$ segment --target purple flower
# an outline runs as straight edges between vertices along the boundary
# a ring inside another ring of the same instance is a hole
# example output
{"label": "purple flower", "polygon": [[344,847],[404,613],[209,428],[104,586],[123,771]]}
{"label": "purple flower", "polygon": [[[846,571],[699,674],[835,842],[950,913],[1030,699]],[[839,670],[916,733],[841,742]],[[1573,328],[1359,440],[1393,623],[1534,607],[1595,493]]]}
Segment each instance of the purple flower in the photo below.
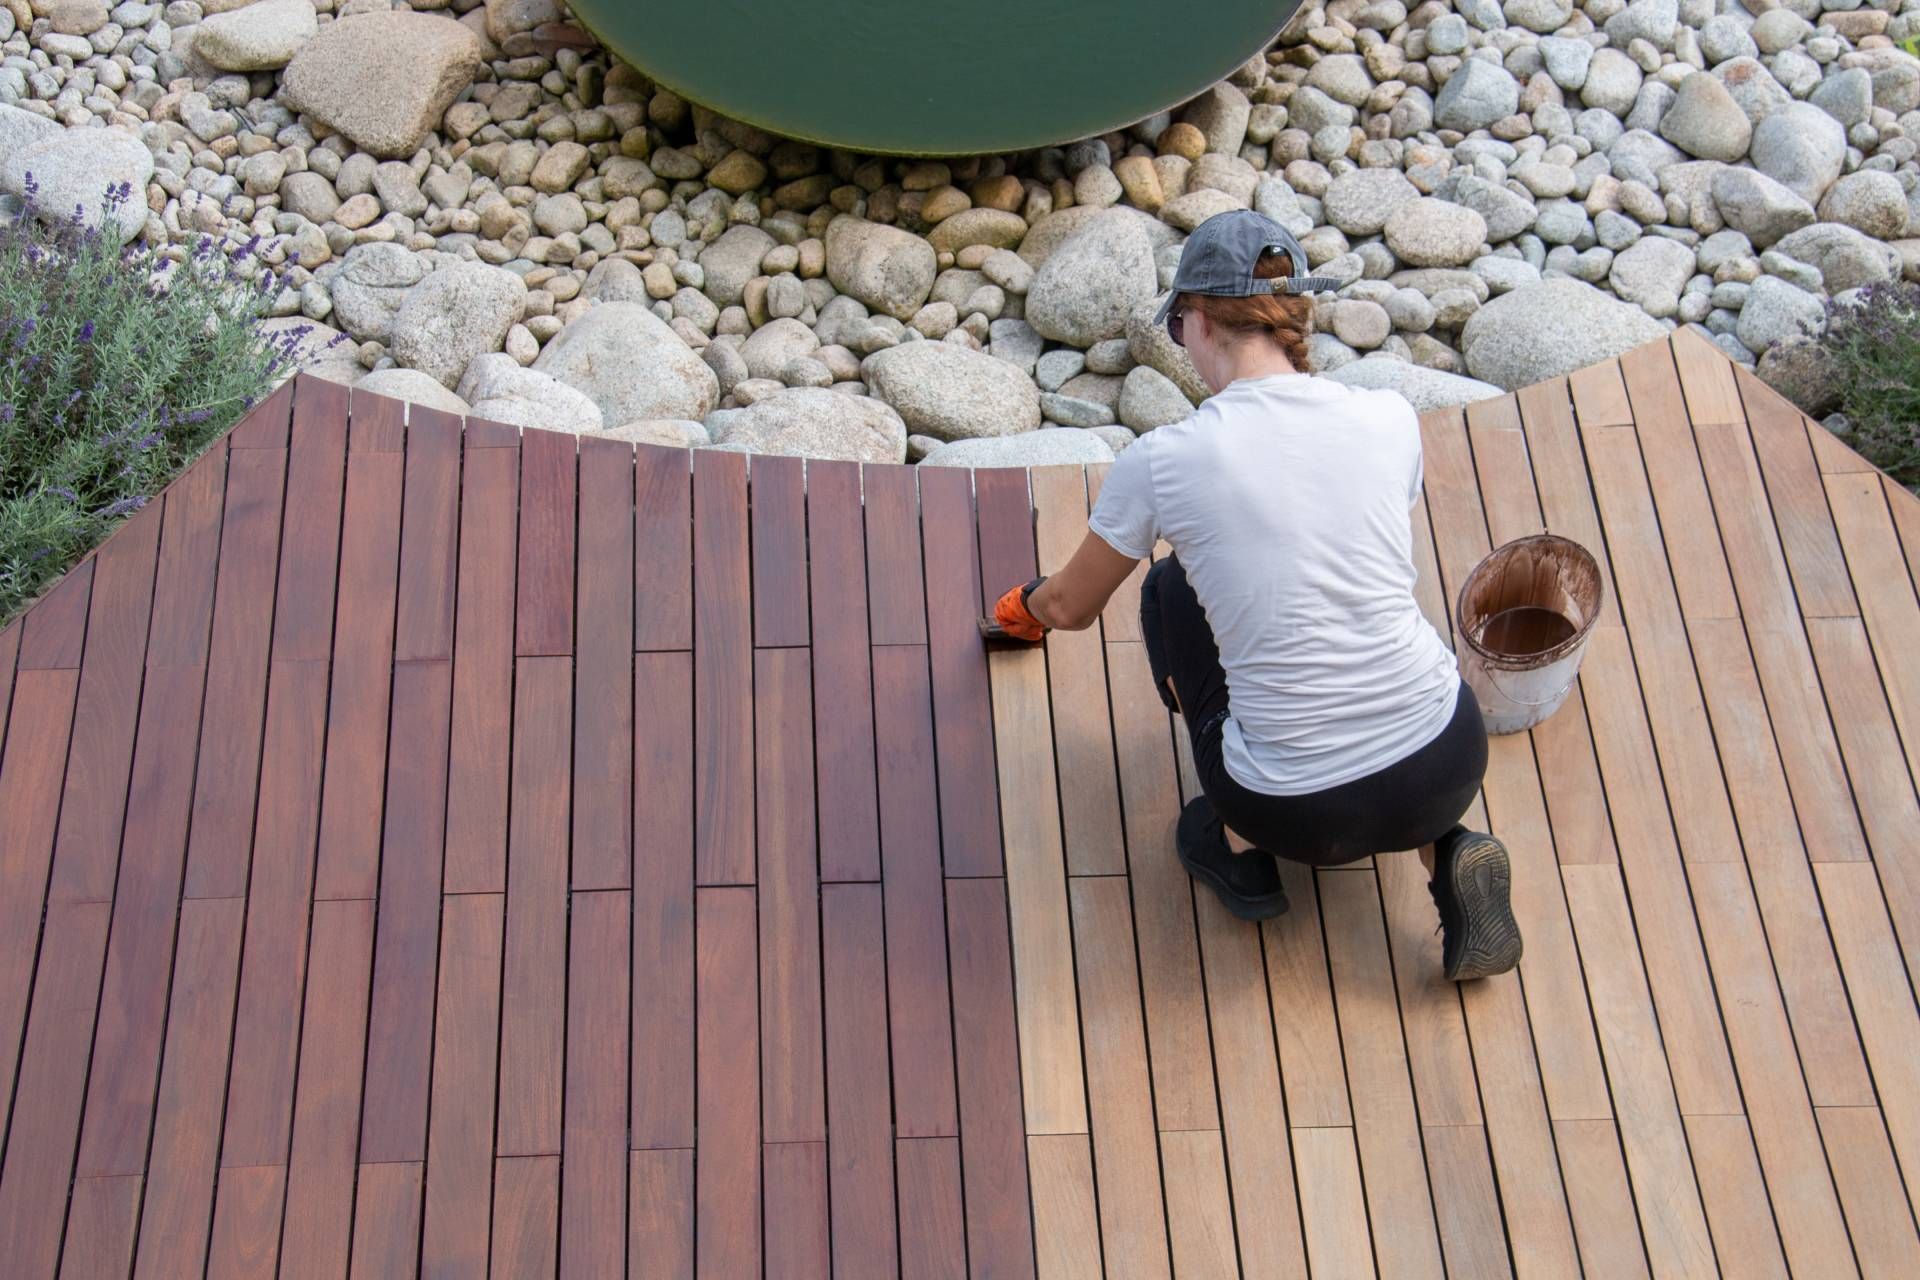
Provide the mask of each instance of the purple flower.
{"label": "purple flower", "polygon": [[83,324],[78,336],[80,343],[91,343],[95,332],[95,324],[91,319]]}
{"label": "purple flower", "polygon": [[121,498],[96,512],[97,517],[110,518],[116,517],[140,510],[146,505],[148,498],[144,495],[137,494]]}
{"label": "purple flower", "polygon": [[0,423],[12,422],[16,414],[15,406],[9,402],[0,402]]}
{"label": "purple flower", "polygon": [[57,486],[47,490],[54,495],[61,498],[70,503],[77,503],[79,495],[73,490],[63,486]]}

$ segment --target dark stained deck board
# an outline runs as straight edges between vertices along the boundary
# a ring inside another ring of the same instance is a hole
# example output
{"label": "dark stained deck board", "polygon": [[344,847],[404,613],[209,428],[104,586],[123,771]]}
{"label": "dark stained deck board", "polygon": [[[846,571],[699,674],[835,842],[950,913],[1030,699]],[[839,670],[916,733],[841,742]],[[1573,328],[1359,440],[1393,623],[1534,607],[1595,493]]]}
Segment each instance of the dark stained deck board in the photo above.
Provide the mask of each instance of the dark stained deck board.
{"label": "dark stained deck board", "polygon": [[[1426,498],[1413,511],[1421,606],[1442,627],[1462,575],[1490,544],[1545,526],[1591,543],[1626,607],[1602,615],[1574,701],[1535,733],[1494,742],[1485,808],[1513,850],[1527,957],[1519,975],[1456,991],[1439,982],[1422,877],[1406,854],[1288,881],[1294,912],[1256,933],[1190,891],[1166,843],[1192,764],[1145,676],[1130,585],[1091,632],[984,657],[972,624],[998,594],[1078,545],[1081,472],[947,472],[687,453],[468,422],[297,379],[0,637],[0,1085],[0,1234],[20,1275],[935,1276],[1284,1274],[1302,1267],[1466,1274],[1905,1274],[1920,1255],[1909,1187],[1920,1165],[1920,803],[1911,770],[1917,504],[1688,333],[1569,378],[1427,418]],[[1068,971],[1031,930],[1055,877],[1070,890]],[[1070,992],[1075,1052],[1021,1055]],[[1043,737],[995,747],[994,713]],[[1053,817],[1001,854],[1006,821]]]}
{"label": "dark stained deck board", "polygon": [[577,890],[627,888],[631,872],[632,681],[633,665],[634,518],[630,509],[634,487],[632,448],[619,442],[583,437],[579,457],[580,510],[577,584],[571,884]]}

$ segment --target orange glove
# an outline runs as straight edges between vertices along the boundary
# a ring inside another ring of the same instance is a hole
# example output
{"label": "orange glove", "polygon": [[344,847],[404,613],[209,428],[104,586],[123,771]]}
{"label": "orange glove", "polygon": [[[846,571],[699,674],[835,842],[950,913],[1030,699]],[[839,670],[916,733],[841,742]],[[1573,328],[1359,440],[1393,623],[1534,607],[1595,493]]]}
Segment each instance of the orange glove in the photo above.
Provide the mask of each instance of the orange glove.
{"label": "orange glove", "polygon": [[995,619],[1010,637],[1029,642],[1039,642],[1046,635],[1048,628],[1033,615],[1028,606],[1028,597],[1047,579],[1043,576],[1005,592],[996,603],[994,614]]}

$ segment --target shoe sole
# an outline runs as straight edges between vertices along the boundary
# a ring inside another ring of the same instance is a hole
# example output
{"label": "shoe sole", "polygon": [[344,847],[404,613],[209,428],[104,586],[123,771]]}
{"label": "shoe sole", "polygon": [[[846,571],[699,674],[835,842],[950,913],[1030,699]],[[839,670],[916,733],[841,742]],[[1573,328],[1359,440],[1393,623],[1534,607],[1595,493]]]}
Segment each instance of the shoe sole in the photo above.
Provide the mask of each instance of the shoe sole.
{"label": "shoe sole", "polygon": [[1451,870],[1452,888],[1460,908],[1464,935],[1452,963],[1447,965],[1445,977],[1458,982],[1509,972],[1520,960],[1524,946],[1510,903],[1511,871],[1508,853],[1500,841],[1481,835],[1456,852]]}
{"label": "shoe sole", "polygon": [[1176,849],[1179,859],[1192,878],[1204,884],[1212,890],[1231,914],[1241,920],[1256,922],[1275,918],[1285,913],[1290,905],[1284,891],[1264,897],[1250,897],[1234,892],[1209,868],[1194,863]]}

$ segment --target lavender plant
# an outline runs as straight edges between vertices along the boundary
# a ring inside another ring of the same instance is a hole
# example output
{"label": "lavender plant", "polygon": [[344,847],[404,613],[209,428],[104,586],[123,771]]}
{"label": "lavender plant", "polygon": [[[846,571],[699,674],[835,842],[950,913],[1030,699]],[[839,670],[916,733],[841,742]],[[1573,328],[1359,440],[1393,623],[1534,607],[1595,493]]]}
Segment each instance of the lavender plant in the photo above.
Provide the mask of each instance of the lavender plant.
{"label": "lavender plant", "polygon": [[1828,325],[1823,342],[1832,362],[1847,427],[1841,438],[1851,447],[1909,488],[1920,488],[1920,283],[1890,281],[1865,287],[1855,301],[1828,303]]}
{"label": "lavender plant", "polygon": [[[176,263],[160,245],[120,245],[116,236],[86,225],[79,211],[50,218],[33,203],[37,190],[28,174],[26,204],[14,217],[0,217],[0,622],[31,601],[75,560],[141,507],[280,378],[303,334],[297,329],[269,339],[258,324],[280,280],[264,263],[258,239],[233,247],[205,237]],[[109,190],[106,221],[135,194],[124,184]]]}

